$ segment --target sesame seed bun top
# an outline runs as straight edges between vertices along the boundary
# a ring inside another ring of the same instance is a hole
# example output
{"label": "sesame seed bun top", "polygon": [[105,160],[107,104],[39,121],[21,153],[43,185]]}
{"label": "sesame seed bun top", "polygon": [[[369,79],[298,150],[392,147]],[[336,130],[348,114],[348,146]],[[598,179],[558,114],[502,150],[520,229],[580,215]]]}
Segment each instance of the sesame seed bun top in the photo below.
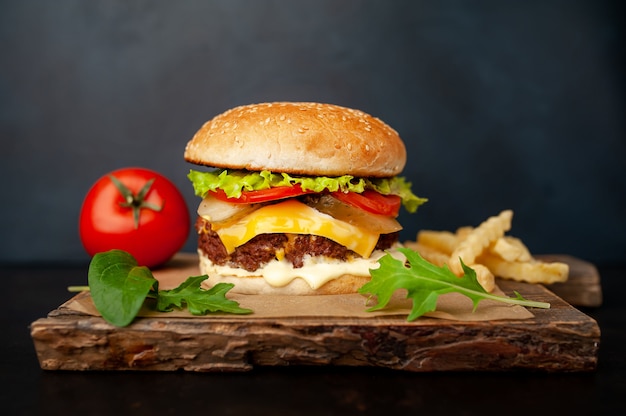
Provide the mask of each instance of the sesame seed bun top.
{"label": "sesame seed bun top", "polygon": [[379,119],[361,111],[331,104],[296,102],[275,102],[240,106],[229,110],[206,122],[188,143],[184,155],[186,161],[196,164],[231,169],[263,170],[313,176],[339,176],[348,174],[358,177],[390,177],[399,174],[404,168],[406,161],[406,150],[404,144],[396,131]]}

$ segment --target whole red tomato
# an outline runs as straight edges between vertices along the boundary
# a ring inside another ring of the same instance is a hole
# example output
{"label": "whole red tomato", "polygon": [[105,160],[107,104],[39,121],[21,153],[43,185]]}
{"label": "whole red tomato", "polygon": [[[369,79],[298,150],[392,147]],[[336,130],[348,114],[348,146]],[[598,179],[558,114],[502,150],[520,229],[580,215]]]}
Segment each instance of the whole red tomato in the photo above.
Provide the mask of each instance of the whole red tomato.
{"label": "whole red tomato", "polygon": [[79,223],[80,238],[85,249],[90,255],[114,249],[124,250],[134,256],[139,265],[150,267],[162,265],[181,249],[189,235],[190,227],[190,218],[186,203],[181,193],[173,183],[161,174],[145,168],[130,167],[117,170],[101,177],[87,193],[81,209]]}

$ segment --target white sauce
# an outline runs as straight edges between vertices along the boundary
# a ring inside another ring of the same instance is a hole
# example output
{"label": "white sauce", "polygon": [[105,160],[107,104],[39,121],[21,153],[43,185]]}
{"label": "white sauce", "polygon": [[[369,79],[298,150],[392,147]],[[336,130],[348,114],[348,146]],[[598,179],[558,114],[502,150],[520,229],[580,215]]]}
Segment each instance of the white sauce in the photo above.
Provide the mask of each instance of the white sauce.
{"label": "white sauce", "polygon": [[[243,269],[204,263],[205,271],[209,276],[214,274],[223,276],[252,277],[262,276],[269,284],[275,287],[282,287],[287,285],[295,279],[300,278],[307,282],[312,289],[316,289],[328,282],[345,274],[360,276],[370,276],[369,270],[379,268],[378,259],[387,253],[377,250],[368,258],[360,258],[349,261],[342,261],[317,257],[311,257],[305,258],[303,268],[294,268],[291,263],[285,260],[273,261],[253,272]],[[401,260],[405,259],[403,254],[395,250],[388,250],[393,257]]]}

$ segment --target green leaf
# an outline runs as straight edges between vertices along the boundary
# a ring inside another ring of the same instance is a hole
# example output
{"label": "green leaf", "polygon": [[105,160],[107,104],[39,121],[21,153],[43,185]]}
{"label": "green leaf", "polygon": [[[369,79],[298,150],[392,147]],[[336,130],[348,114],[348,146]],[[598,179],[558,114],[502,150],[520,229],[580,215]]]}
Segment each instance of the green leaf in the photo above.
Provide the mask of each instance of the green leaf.
{"label": "green leaf", "polygon": [[231,283],[219,283],[207,290],[201,288],[201,282],[208,278],[207,274],[200,276],[190,277],[176,288],[169,290],[163,290],[159,292],[157,306],[157,310],[165,312],[170,311],[175,307],[181,309],[186,305],[190,313],[194,315],[205,315],[210,312],[224,312],[236,314],[248,314],[253,312],[249,309],[241,308],[237,302],[227,299],[224,295],[235,285]]}
{"label": "green leaf", "polygon": [[131,323],[137,314],[147,296],[151,290],[158,291],[158,282],[147,267],[139,267],[136,260],[127,252],[120,250],[112,250],[107,252],[97,253],[91,260],[88,272],[88,281],[92,299],[96,308],[105,320],[116,326],[125,326]]}
{"label": "green leaf", "polygon": [[409,213],[413,213],[417,211],[418,207],[427,202],[429,199],[419,197],[414,194],[411,189],[412,184],[406,181],[404,177],[396,176],[390,178],[366,180],[367,187],[373,189],[382,194],[387,195],[391,195],[389,194],[400,196],[403,206]]}
{"label": "green leaf", "polygon": [[266,170],[258,172],[239,170],[218,169],[213,171],[205,172],[190,170],[187,178],[192,182],[196,196],[205,197],[208,191],[223,190],[229,198],[237,198],[241,196],[242,191],[250,191],[267,189],[272,187],[300,185],[302,189],[317,192],[329,191],[333,192],[337,191],[362,193],[366,189],[372,189],[385,195],[391,194],[400,196],[404,207],[411,213],[415,212],[419,206],[428,201],[415,195],[411,192],[411,183],[400,177],[369,179],[363,178],[356,178],[350,175],[335,177],[318,176],[320,177],[294,176],[284,173],[274,173]]}
{"label": "green leaf", "polygon": [[379,268],[370,270],[371,280],[359,289],[359,293],[377,297],[377,303],[367,310],[372,311],[383,309],[387,304],[396,290],[404,288],[407,292],[407,298],[412,300],[413,306],[406,320],[412,321],[425,314],[435,310],[439,295],[454,292],[460,293],[471,299],[474,311],[482,299],[489,299],[511,304],[542,308],[549,308],[550,304],[525,300],[518,292],[515,298],[493,295],[483,289],[477,279],[475,271],[461,262],[464,272],[463,277],[458,277],[445,266],[441,267],[432,264],[425,260],[416,251],[406,248],[399,248],[398,251],[405,255],[408,265],[404,262],[395,258],[388,253],[379,260]]}
{"label": "green leaf", "polygon": [[228,197],[237,198],[241,196],[242,191],[251,191],[267,189],[274,187],[300,185],[302,189],[317,192],[321,192],[325,190],[334,191],[340,190],[344,191],[361,192],[365,189],[365,179],[356,180],[352,175],[345,175],[338,177],[316,177],[294,176],[284,173],[275,173],[266,170],[257,172],[253,171],[219,169],[214,171],[202,172],[191,170],[188,177],[192,183],[197,196],[204,197],[208,191],[223,190]]}
{"label": "green leaf", "polygon": [[114,325],[122,327],[130,324],[137,315],[146,298],[156,298],[157,310],[165,312],[171,311],[173,306],[181,309],[186,306],[193,315],[203,315],[209,312],[222,312],[238,314],[252,314],[252,310],[241,308],[237,302],[227,299],[224,295],[235,285],[224,283],[220,283],[206,291],[199,286],[208,276],[190,277],[176,288],[169,290],[158,290],[158,282],[147,267],[139,267],[134,257],[130,254],[121,250],[112,250],[107,252],[97,253],[92,259],[89,267],[88,276],[89,289],[95,306],[105,320]]}

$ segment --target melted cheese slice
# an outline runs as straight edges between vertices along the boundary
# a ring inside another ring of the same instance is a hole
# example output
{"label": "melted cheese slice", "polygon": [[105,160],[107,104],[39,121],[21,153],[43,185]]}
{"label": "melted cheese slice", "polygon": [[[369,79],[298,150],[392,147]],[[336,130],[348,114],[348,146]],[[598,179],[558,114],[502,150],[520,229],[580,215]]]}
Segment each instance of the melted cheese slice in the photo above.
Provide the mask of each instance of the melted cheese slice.
{"label": "melted cheese slice", "polygon": [[276,233],[311,234],[326,237],[344,246],[365,258],[369,257],[375,247],[379,237],[379,233],[373,233],[364,229],[336,219],[329,215],[320,212],[296,200],[292,199],[284,202],[262,207],[234,223],[221,227],[214,227],[214,231],[218,234],[228,253],[232,253],[237,247],[245,243],[259,234]]}

